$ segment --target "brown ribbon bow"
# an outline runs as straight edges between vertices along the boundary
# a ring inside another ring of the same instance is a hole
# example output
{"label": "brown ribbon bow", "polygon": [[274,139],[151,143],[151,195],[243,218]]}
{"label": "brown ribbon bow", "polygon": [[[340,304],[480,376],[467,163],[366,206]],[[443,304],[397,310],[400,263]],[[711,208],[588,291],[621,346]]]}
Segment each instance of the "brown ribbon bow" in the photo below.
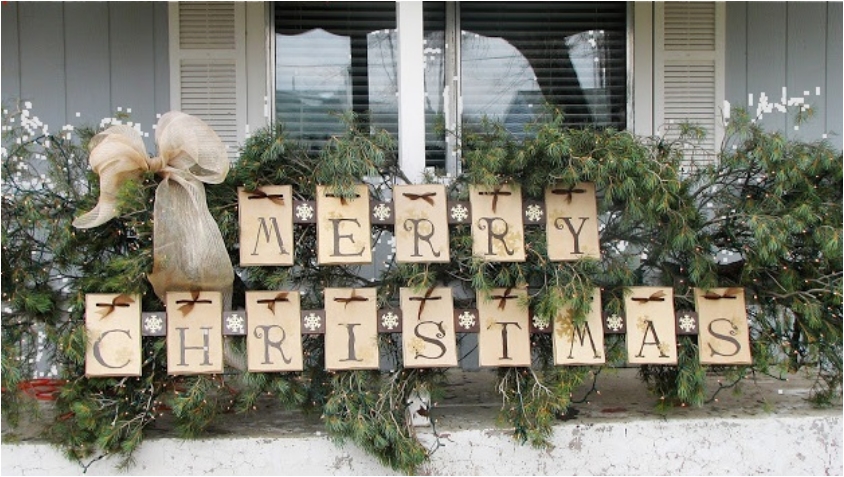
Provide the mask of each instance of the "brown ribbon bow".
{"label": "brown ribbon bow", "polygon": [[646,303],[651,301],[656,302],[661,302],[665,301],[664,297],[666,292],[659,290],[652,294],[648,297],[633,297],[632,300],[634,301]]}
{"label": "brown ribbon bow", "polygon": [[709,291],[703,295],[703,298],[711,300],[726,299],[736,299],[736,295],[740,292],[740,288],[729,288],[721,295],[713,291]]}
{"label": "brown ribbon bow", "polygon": [[257,189],[251,193],[248,197],[249,200],[264,199],[269,199],[274,203],[278,205],[284,205],[284,194],[269,194],[262,190]]}
{"label": "brown ribbon bow", "polygon": [[346,298],[334,298],[334,301],[344,303],[344,307],[348,306],[349,302],[363,302],[368,301],[368,298],[361,296],[356,295],[353,289],[351,296]]}
{"label": "brown ribbon bow", "polygon": [[[331,193],[325,193],[324,196],[330,198],[338,198],[340,199],[341,205],[347,205],[349,200],[345,197],[337,194]],[[360,198],[360,194],[354,194],[353,197],[356,198]]]}
{"label": "brown ribbon bow", "polygon": [[431,296],[436,287],[433,286],[428,289],[423,297],[412,297],[408,300],[413,301],[421,301],[420,306],[418,312],[417,319],[420,320],[425,306],[428,300],[439,300],[443,298],[440,296],[433,297]]}
{"label": "brown ribbon bow", "polygon": [[518,295],[511,295],[510,293],[513,287],[508,287],[502,295],[494,295],[490,298],[499,300],[498,309],[503,310],[506,306],[506,300],[518,298]]}
{"label": "brown ribbon bow", "polygon": [[267,304],[267,308],[273,313],[275,313],[275,304],[278,302],[289,302],[288,296],[288,292],[280,292],[275,297],[267,299],[261,299],[257,300],[257,304]]}
{"label": "brown ribbon bow", "polygon": [[430,205],[434,205],[434,201],[432,197],[436,196],[436,192],[427,192],[422,194],[408,193],[403,193],[403,195],[411,200],[417,200],[422,199]]}
{"label": "brown ribbon bow", "polygon": [[492,192],[486,191],[479,192],[479,195],[493,195],[492,207],[492,211],[496,213],[497,204],[499,196],[508,196],[513,194],[508,191],[502,191],[500,186],[494,188]]}
{"label": "brown ribbon bow", "polygon": [[191,294],[191,299],[187,299],[177,300],[175,304],[179,304],[183,305],[179,308],[179,310],[185,318],[189,313],[193,311],[195,304],[211,304],[213,300],[204,299],[200,299],[201,291],[195,290],[190,292]]}
{"label": "brown ribbon bow", "polygon": [[103,319],[109,315],[114,311],[116,307],[129,307],[131,303],[134,303],[134,301],[129,295],[121,294],[112,299],[111,303],[96,303],[96,307],[107,307],[107,309],[101,312],[101,319]]}
{"label": "brown ribbon bow", "polygon": [[575,188],[570,188],[568,189],[553,189],[551,192],[558,195],[567,195],[566,199],[567,203],[571,203],[573,199],[573,193],[585,193],[586,191],[585,189]]}

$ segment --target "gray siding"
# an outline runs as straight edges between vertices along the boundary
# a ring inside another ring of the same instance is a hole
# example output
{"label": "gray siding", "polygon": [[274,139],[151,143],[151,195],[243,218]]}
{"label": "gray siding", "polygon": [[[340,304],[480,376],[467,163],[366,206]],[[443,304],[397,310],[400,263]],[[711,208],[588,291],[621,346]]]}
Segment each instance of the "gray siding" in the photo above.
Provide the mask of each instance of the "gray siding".
{"label": "gray siding", "polygon": [[103,118],[110,117],[121,107],[124,112],[131,108],[130,120],[141,124],[142,129],[152,135],[156,116],[169,110],[169,74],[167,2],[8,2],[2,6],[2,97],[4,103],[20,99],[32,103],[33,113],[49,126],[50,132],[57,132],[65,125],[97,125]]}
{"label": "gray siding", "polygon": [[753,105],[747,109],[755,115],[762,92],[766,94],[770,103],[782,103],[783,86],[787,93],[787,99],[802,98],[816,111],[815,117],[795,130],[794,117],[778,112],[763,114],[761,122],[767,127],[784,132],[789,139],[817,140],[827,133],[829,139],[838,149],[842,148],[842,44],[842,3],[812,2],[728,2],[726,16],[726,98],[734,106],[748,107],[748,96],[753,94]]}

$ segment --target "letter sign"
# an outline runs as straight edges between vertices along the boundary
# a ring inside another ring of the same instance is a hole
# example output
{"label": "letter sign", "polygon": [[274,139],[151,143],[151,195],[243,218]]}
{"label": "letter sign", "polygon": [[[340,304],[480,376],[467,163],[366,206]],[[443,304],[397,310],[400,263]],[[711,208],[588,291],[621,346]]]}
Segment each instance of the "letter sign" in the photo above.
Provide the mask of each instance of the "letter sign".
{"label": "letter sign", "polygon": [[587,257],[600,259],[600,247],[598,229],[597,207],[594,183],[580,183],[570,189],[558,186],[547,188],[545,194],[547,214],[546,227],[548,246],[548,256],[551,261],[574,261]]}
{"label": "letter sign", "polygon": [[586,365],[601,364],[605,362],[603,328],[600,295],[600,289],[596,288],[592,291],[591,302],[591,308],[584,321],[581,325],[574,324],[570,307],[565,307],[560,310],[554,321],[553,330],[553,338],[554,360],[556,365]]}
{"label": "letter sign", "polygon": [[377,303],[376,288],[326,288],[325,295],[326,329],[325,334],[325,363],[328,370],[379,369],[379,357],[377,319]]}
{"label": "letter sign", "polygon": [[698,344],[701,364],[720,365],[731,365],[752,364],[749,339],[749,330],[746,311],[744,288],[720,288],[705,290],[695,288],[694,291],[699,320]]}
{"label": "letter sign", "polygon": [[625,310],[627,318],[627,330],[626,341],[628,353],[628,364],[677,364],[677,346],[673,300],[673,289],[669,287],[631,287],[625,295]]}
{"label": "letter sign", "polygon": [[485,296],[483,292],[479,292],[477,297],[480,326],[478,339],[479,345],[479,366],[484,367],[514,367],[531,366],[529,327],[529,310],[523,305],[527,298],[527,291],[523,289],[506,289],[500,288],[491,290],[489,296]]}
{"label": "letter sign", "polygon": [[396,258],[399,263],[446,263],[450,261],[448,225],[446,211],[447,199],[444,185],[416,185],[396,186],[394,190],[394,198],[396,214],[395,223],[396,249]]}
{"label": "letter sign", "polygon": [[318,264],[323,265],[362,264],[370,264],[372,260],[369,201],[369,192],[366,185],[355,186],[355,197],[347,199],[341,198],[330,192],[326,186],[317,186],[317,225],[318,247]]}
{"label": "letter sign", "polygon": [[294,262],[292,203],[292,186],[264,186],[252,192],[246,192],[243,187],[238,188],[238,202],[240,233],[240,266],[291,266]]}
{"label": "letter sign", "polygon": [[247,327],[247,363],[249,372],[283,372],[303,370],[300,305],[300,293],[295,291],[246,291]]}
{"label": "letter sign", "polygon": [[454,327],[452,290],[448,286],[421,291],[405,288],[400,289],[403,324],[402,330],[404,366],[409,368],[420,367],[457,367],[457,354],[456,335]]}
{"label": "letter sign", "polygon": [[472,226],[473,254],[489,262],[523,262],[525,257],[521,191],[518,186],[510,185],[495,187],[470,186],[470,197],[473,221]]}
{"label": "letter sign", "polygon": [[86,298],[86,323],[87,343],[85,375],[89,377],[114,376],[140,376],[142,359],[141,330],[141,306],[140,297],[136,295],[114,294],[88,294]]}
{"label": "letter sign", "polygon": [[168,374],[173,375],[204,374],[214,374],[223,372],[222,315],[222,297],[220,292],[205,291],[195,292],[168,292],[166,296],[167,314],[167,358]]}

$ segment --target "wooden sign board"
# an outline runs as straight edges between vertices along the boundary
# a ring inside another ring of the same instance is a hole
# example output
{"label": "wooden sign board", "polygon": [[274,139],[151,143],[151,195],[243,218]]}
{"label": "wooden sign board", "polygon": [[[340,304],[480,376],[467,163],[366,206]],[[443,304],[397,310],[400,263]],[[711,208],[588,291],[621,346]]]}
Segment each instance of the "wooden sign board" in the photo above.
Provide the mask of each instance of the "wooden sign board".
{"label": "wooden sign board", "polygon": [[303,370],[303,353],[301,335],[300,293],[296,291],[246,291],[247,327],[247,364],[249,372],[283,372]]}
{"label": "wooden sign board", "polygon": [[379,369],[379,357],[377,321],[378,308],[375,288],[326,288],[325,293],[325,312],[326,318],[325,341],[325,363],[328,370]]}
{"label": "wooden sign board", "polygon": [[675,327],[675,316],[673,302],[673,290],[669,287],[631,287],[625,295],[625,309],[627,333],[626,337],[628,357],[627,361],[631,364],[677,364],[677,341]]}
{"label": "wooden sign board", "polygon": [[699,321],[698,341],[701,364],[720,365],[731,365],[752,364],[748,323],[745,304],[745,294],[743,288],[720,288],[705,290],[695,288],[694,292]]}
{"label": "wooden sign board", "polygon": [[600,292],[600,288],[595,288],[592,293],[591,300],[591,308],[583,324],[578,326],[574,322],[571,308],[565,306],[557,315],[553,323],[553,339],[554,359],[555,365],[586,365],[601,364],[605,362],[603,324]]}
{"label": "wooden sign board", "polygon": [[600,249],[597,206],[594,183],[581,183],[570,189],[559,187],[550,187],[545,191],[546,227],[548,256],[551,261],[574,261],[587,257],[601,259]]}
{"label": "wooden sign board", "polygon": [[395,186],[394,191],[395,214],[396,260],[400,263],[446,263],[450,261],[448,222],[446,213],[447,199],[444,185],[431,184],[433,185],[415,185]]}
{"label": "wooden sign board", "polygon": [[204,291],[200,292],[168,292],[166,296],[167,318],[167,359],[168,375],[211,374],[221,373],[224,367],[223,358],[222,323],[222,296],[220,292]]}
{"label": "wooden sign board", "polygon": [[402,331],[404,366],[409,368],[450,367],[457,367],[457,352],[456,335],[453,316],[452,288],[443,287],[425,291],[415,291],[410,288],[400,288],[403,322]]}
{"label": "wooden sign board", "polygon": [[240,239],[240,266],[292,266],[294,261],[293,222],[293,209],[292,186],[267,186],[261,187],[252,192],[246,192],[243,187],[238,187],[238,200]]}
{"label": "wooden sign board", "polygon": [[86,310],[85,314],[87,339],[85,374],[89,377],[122,376],[140,376],[142,361],[141,326],[141,303],[139,295],[113,294],[88,294],[86,298]]}
{"label": "wooden sign board", "polygon": [[479,347],[479,366],[484,367],[517,367],[530,366],[531,362],[529,320],[529,310],[524,304],[527,298],[527,291],[523,289],[509,289],[499,288],[491,290],[489,296],[479,293],[477,298],[480,326],[478,339]]}
{"label": "wooden sign board", "polygon": [[473,254],[489,262],[525,262],[524,231],[521,191],[518,186],[510,185],[505,185],[494,188],[478,186],[470,186],[470,199],[472,210],[472,226]]}
{"label": "wooden sign board", "polygon": [[356,198],[344,199],[334,196],[326,186],[317,186],[317,210],[318,264],[325,265],[369,264],[372,260],[369,200],[369,191],[366,185],[360,185],[355,187]]}

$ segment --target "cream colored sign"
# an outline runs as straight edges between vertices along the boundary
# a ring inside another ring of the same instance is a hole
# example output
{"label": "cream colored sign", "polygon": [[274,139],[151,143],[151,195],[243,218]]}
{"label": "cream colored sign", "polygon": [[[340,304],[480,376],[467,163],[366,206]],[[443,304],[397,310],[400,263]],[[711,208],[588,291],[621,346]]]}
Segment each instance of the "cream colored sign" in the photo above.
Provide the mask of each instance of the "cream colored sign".
{"label": "cream colored sign", "polygon": [[424,367],[457,367],[457,354],[456,335],[454,327],[452,288],[442,287],[419,291],[408,288],[401,288],[400,291],[403,320],[402,330],[404,366],[409,368]]}
{"label": "cream colored sign", "polygon": [[260,266],[264,265],[285,266],[294,265],[294,255],[292,201],[292,187],[287,186],[263,186],[252,192],[246,192],[243,187],[238,187],[238,202],[240,233],[240,266]]}
{"label": "cream colored sign", "polygon": [[369,190],[364,184],[355,187],[356,198],[344,199],[334,196],[326,186],[317,186],[317,217],[318,261],[320,265],[349,264],[370,264],[372,260],[369,201]]}
{"label": "cream colored sign", "polygon": [[553,338],[554,360],[556,365],[584,365],[601,364],[605,362],[604,343],[600,289],[595,287],[591,295],[591,308],[582,325],[575,325],[570,307],[563,307],[555,318],[553,328]]}
{"label": "cream colored sign", "polygon": [[743,288],[720,288],[705,290],[695,288],[694,292],[699,321],[698,339],[700,359],[701,364],[726,365],[752,364],[749,337],[749,330],[745,304],[745,294]]}
{"label": "cream colored sign", "polygon": [[483,367],[514,367],[531,366],[530,344],[529,311],[525,305],[528,292],[524,289],[508,289],[500,288],[491,290],[488,297],[479,291],[477,299],[480,324],[478,340],[479,344],[479,364]]}
{"label": "cream colored sign", "polygon": [[379,369],[379,357],[377,319],[377,306],[376,288],[326,288],[325,293],[325,309],[326,319],[325,342],[325,356],[326,370]]}
{"label": "cream colored sign", "polygon": [[570,189],[558,186],[548,188],[545,193],[546,215],[546,228],[549,259],[553,261],[574,261],[586,257],[601,259],[598,226],[597,204],[594,183],[581,183]]}
{"label": "cream colored sign", "polygon": [[519,186],[507,185],[495,188],[476,186],[472,185],[470,189],[470,199],[472,210],[472,226],[473,254],[487,261],[494,262],[521,262],[525,260],[524,237],[521,192]]}
{"label": "cream colored sign", "polygon": [[113,294],[88,294],[86,298],[86,322],[87,344],[85,374],[90,377],[109,376],[140,376],[142,361],[141,328],[141,304],[139,295]]}
{"label": "cream colored sign", "polygon": [[444,185],[417,185],[395,186],[394,191],[396,251],[396,258],[399,263],[444,263],[450,261],[448,225],[446,211],[447,199]]}
{"label": "cream colored sign", "polygon": [[246,291],[246,306],[248,321],[246,342],[248,370],[252,372],[283,372],[303,370],[303,355],[301,335],[300,293],[295,291]]}
{"label": "cream colored sign", "polygon": [[677,343],[673,301],[673,290],[668,287],[631,287],[625,295],[625,309],[627,320],[627,333],[626,338],[629,364],[677,364]]}
{"label": "cream colored sign", "polygon": [[200,292],[168,292],[166,296],[167,318],[167,367],[169,375],[208,374],[222,373],[223,369],[222,316],[222,297],[220,292],[204,291]]}

